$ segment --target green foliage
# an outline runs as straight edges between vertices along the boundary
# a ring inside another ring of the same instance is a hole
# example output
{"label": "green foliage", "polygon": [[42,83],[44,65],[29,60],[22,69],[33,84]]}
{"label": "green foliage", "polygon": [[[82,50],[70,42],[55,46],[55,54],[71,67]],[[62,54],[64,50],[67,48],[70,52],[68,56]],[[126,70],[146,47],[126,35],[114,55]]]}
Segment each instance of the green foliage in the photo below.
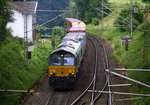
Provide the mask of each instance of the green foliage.
{"label": "green foliage", "polygon": [[[38,9],[41,10],[66,10],[66,9],[68,6],[69,0],[37,0],[38,2]],[[37,15],[41,17],[42,18],[37,18],[38,25],[39,24],[45,23],[44,22],[49,20],[63,13],[61,12],[37,12]],[[50,28],[51,27],[58,26],[56,25],[62,26],[65,24],[63,23],[65,18],[65,16],[62,16],[46,24],[45,26]]]}
{"label": "green foliage", "polygon": [[99,19],[97,18],[93,18],[92,21],[93,26],[94,25],[98,25],[99,23]]}
{"label": "green foliage", "polygon": [[69,4],[67,8],[69,12],[70,13],[66,15],[69,15],[67,17],[77,18],[78,20],[78,17],[79,13],[78,8],[76,4],[77,3],[72,0],[69,0]]}
{"label": "green foliage", "polygon": [[[121,40],[120,42],[120,36],[128,34],[127,32],[125,33],[118,30],[116,30],[116,32],[114,33],[113,31],[109,32],[109,37],[112,37],[111,40],[109,40],[113,45],[115,49],[115,54],[114,52],[115,58],[116,56],[118,60],[123,64],[125,68],[132,68],[136,69],[135,68],[139,69],[144,68],[143,59],[143,53],[144,39],[143,37],[144,33],[139,31],[135,30],[133,34],[133,38],[132,42],[129,43],[129,51],[125,52],[124,47],[121,47],[120,44]],[[149,77],[150,79],[150,73],[148,72],[130,72],[128,75],[132,78],[143,82],[149,84],[150,80]],[[146,93],[144,94],[148,93],[149,89],[147,88],[145,88],[141,86],[136,85],[134,89],[131,90],[135,93]],[[149,105],[150,98],[145,98],[147,99],[134,101],[134,105]],[[117,37],[115,36],[115,33],[117,33],[121,33],[117,35],[119,36]],[[107,38],[107,35],[108,34],[105,34],[106,36],[103,37]],[[148,54],[148,59],[150,59],[150,57]],[[150,65],[150,62],[148,62],[148,65]],[[144,27],[146,25],[145,23]],[[148,53],[150,53],[149,51]]]}
{"label": "green foliage", "polygon": [[7,36],[6,32],[7,34],[7,31],[6,26],[8,22],[9,22],[13,21],[12,16],[11,18],[12,13],[10,8],[8,4],[7,5],[8,1],[11,1],[9,0],[0,0],[0,42],[5,40]]}
{"label": "green foliage", "polygon": [[150,3],[150,1],[148,0],[142,0],[143,2]]}
{"label": "green foliage", "polygon": [[[143,61],[144,53],[144,36],[148,34],[150,39],[150,24],[148,21],[149,18],[143,18],[143,12],[142,14],[140,10],[138,14],[134,14],[134,17],[137,17],[132,20],[134,21],[133,23],[137,25],[140,28],[147,31],[145,33],[137,30],[135,29],[133,33],[133,39],[129,44],[129,51],[125,51],[124,46],[121,47],[120,43],[121,43],[120,37],[123,36],[127,35],[130,33],[127,31],[122,31],[119,29],[107,29],[107,27],[104,27],[100,34],[100,30],[97,29],[97,31],[93,30],[88,30],[89,33],[95,34],[98,36],[100,36],[105,39],[109,41],[109,42],[115,50],[115,52],[108,57],[111,58],[117,58],[125,68],[141,69],[146,67],[149,68],[150,68],[150,60],[147,61],[147,65],[144,65]],[[132,78],[148,84],[150,83],[150,73],[148,72],[137,72],[133,71],[135,72],[130,72],[129,71],[128,76]],[[134,84],[131,89],[133,93],[138,93],[145,94],[150,93],[150,89],[139,85]],[[145,98],[144,96],[144,99],[140,100],[135,100],[133,101],[133,105],[149,105],[150,99],[150,98]],[[129,12],[122,10],[125,12],[121,12],[121,14],[123,17],[129,17]],[[150,47],[148,47],[147,52],[147,59],[150,59]],[[88,25],[88,28],[94,27],[98,27],[96,26]],[[111,19],[109,24],[113,24],[112,23]],[[102,23],[106,23],[105,21]],[[145,16],[147,15],[145,14],[144,14]],[[106,19],[101,20],[102,21]],[[128,18],[124,18],[126,19]],[[102,36],[101,34],[102,32]],[[143,22],[144,21],[146,22]]]}
{"label": "green foliage", "polygon": [[88,27],[86,28],[90,28],[86,31],[89,33],[93,35],[98,35],[96,36],[100,35],[101,30],[99,29],[92,29],[96,27],[92,24],[90,24],[86,26]]}
{"label": "green foliage", "polygon": [[[8,38],[0,47],[0,61],[1,59],[0,68],[0,89],[9,89],[26,90],[30,89],[38,80],[40,80],[47,71],[48,63],[47,59],[50,53],[51,50],[52,52],[52,49],[50,45],[50,41],[45,42],[44,44],[42,43],[37,45],[37,47],[32,53],[32,59],[28,60],[25,60],[24,55],[24,50],[22,45],[20,44],[18,39],[14,38]],[[25,94],[6,97],[4,96],[9,95],[15,94],[16,93],[7,92],[9,93],[4,92],[0,92],[0,97],[3,97],[1,98],[0,99],[0,105],[18,105],[21,100],[24,96]]]}
{"label": "green foliage", "polygon": [[55,29],[53,30],[52,31],[52,39],[55,43],[55,47],[56,46],[60,43],[62,39],[66,34],[63,28],[58,26],[53,28]]}
{"label": "green foliage", "polygon": [[47,27],[39,25],[37,25],[37,33],[40,34],[36,36],[38,36],[37,39],[38,37],[41,38],[41,35],[48,34],[50,31]]}
{"label": "green foliage", "polygon": [[[84,20],[85,23],[91,23],[93,18],[95,17],[98,18],[100,17],[100,12],[95,10],[95,8],[96,8],[100,7],[101,1],[99,0],[75,0],[77,7],[78,7],[79,15],[80,20]],[[108,0],[104,0],[105,4],[107,1]]]}
{"label": "green foliage", "polygon": [[38,25],[37,26],[37,31],[39,32],[47,30],[48,28],[44,26]]}
{"label": "green foliage", "polygon": [[[114,24],[117,26],[117,25],[121,25],[122,27],[119,29],[122,31],[129,31],[129,28],[125,27],[125,26],[130,24],[130,10],[128,9],[123,9],[119,15],[120,16],[116,18],[118,18],[118,20],[116,20]],[[142,11],[140,10],[138,10],[138,13],[134,13],[134,10],[133,13],[133,25],[137,27],[143,22],[144,15]],[[132,6],[135,8],[139,8],[140,7],[136,5]],[[135,29],[134,27],[133,29]]]}

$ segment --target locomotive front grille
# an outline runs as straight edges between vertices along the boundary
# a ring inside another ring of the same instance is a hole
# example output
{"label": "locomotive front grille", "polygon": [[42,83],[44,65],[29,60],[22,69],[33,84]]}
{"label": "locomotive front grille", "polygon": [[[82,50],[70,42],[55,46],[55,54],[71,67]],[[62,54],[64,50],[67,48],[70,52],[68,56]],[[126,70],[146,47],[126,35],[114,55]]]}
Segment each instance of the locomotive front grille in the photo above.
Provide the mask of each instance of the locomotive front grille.
{"label": "locomotive front grille", "polygon": [[[51,77],[65,77],[72,76],[76,76],[76,67],[74,66],[49,66],[48,76]],[[51,74],[55,74],[56,75],[51,75]]]}

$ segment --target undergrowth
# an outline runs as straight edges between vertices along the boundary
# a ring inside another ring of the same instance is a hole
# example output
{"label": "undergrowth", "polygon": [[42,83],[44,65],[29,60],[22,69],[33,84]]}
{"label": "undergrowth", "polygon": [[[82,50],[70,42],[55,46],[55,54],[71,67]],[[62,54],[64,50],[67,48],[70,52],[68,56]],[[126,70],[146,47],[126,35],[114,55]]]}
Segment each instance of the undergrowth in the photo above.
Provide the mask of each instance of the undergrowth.
{"label": "undergrowth", "polygon": [[[148,20],[145,19],[145,22],[138,26],[141,28],[147,26],[146,31],[145,33],[138,30],[134,30],[133,34],[133,38],[131,42],[129,44],[129,50],[127,51],[126,52],[124,46],[121,46],[121,36],[129,35],[131,33],[127,32],[123,32],[118,29],[114,27],[112,29],[106,28],[106,26],[103,27],[103,30],[101,29],[93,29],[100,26],[87,25],[89,26],[87,27],[95,30],[88,30],[88,32],[97,36],[103,38],[109,42],[114,49],[115,51],[110,57],[116,58],[125,68],[136,69],[141,69],[146,68],[150,69],[150,60],[147,61],[147,65],[144,64],[144,35],[149,35],[150,31]],[[150,72],[137,72],[133,71],[135,72],[128,72],[128,76],[132,78],[148,84],[150,84]],[[131,89],[133,93],[137,93],[146,94],[150,93],[150,89],[140,85],[133,84]],[[144,98],[141,100],[134,100],[133,103],[135,105],[149,105],[150,99],[150,98]],[[112,24],[114,21],[113,17],[111,20],[108,15],[108,17],[105,17],[110,19],[105,19],[106,20],[108,21],[103,21],[104,19],[102,21],[105,23]],[[147,59],[150,59],[150,47],[148,47],[147,52]],[[150,36],[149,37],[150,39]]]}
{"label": "undergrowth", "polygon": [[[8,38],[5,42],[1,44],[0,49],[0,89],[22,90],[27,90],[33,87],[33,86],[37,81],[42,79],[44,75],[47,71],[48,64],[47,59],[49,54],[52,49],[49,41],[43,44],[42,43],[37,45],[36,49],[32,52],[32,59],[25,59],[24,54],[24,48],[22,44],[20,44],[19,40],[16,38]],[[21,94],[23,93],[4,92],[0,92],[0,105],[18,105],[22,99],[23,99],[26,94],[26,93]]]}

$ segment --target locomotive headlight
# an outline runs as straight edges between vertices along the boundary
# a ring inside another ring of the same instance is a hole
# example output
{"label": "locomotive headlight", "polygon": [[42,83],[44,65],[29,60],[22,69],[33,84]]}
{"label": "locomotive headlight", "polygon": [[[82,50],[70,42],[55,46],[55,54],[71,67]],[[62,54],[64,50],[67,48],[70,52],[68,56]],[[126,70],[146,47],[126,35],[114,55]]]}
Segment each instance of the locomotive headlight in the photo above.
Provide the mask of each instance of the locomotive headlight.
{"label": "locomotive headlight", "polygon": [[55,76],[55,73],[51,72],[50,75],[51,76]]}
{"label": "locomotive headlight", "polygon": [[71,76],[75,75],[74,74],[73,72],[68,74]]}

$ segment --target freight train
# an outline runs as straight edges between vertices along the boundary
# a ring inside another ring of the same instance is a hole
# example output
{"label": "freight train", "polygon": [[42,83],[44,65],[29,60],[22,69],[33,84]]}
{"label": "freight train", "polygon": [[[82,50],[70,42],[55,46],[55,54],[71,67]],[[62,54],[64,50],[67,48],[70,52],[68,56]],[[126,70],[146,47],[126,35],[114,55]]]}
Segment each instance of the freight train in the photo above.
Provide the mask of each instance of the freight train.
{"label": "freight train", "polygon": [[77,19],[69,18],[66,19],[68,23],[67,25],[67,29],[68,33],[67,34],[62,40],[62,41],[58,47],[50,54],[49,59],[48,75],[49,79],[49,85],[54,89],[71,89],[74,87],[78,77],[79,72],[80,72],[79,68],[85,52],[86,48],[86,35],[85,30],[86,32],[86,27],[85,23]]}

